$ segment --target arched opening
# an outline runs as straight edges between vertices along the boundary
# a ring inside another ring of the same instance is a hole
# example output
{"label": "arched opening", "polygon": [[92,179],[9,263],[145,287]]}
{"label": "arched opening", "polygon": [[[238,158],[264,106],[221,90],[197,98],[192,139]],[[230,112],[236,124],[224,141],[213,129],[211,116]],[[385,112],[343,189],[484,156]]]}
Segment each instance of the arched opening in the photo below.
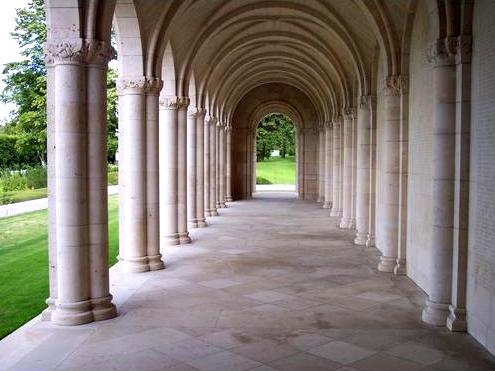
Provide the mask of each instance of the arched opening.
{"label": "arched opening", "polygon": [[256,191],[296,191],[296,131],[295,126],[290,118],[282,113],[270,113],[264,117],[257,125],[256,130],[256,165],[255,167]]}

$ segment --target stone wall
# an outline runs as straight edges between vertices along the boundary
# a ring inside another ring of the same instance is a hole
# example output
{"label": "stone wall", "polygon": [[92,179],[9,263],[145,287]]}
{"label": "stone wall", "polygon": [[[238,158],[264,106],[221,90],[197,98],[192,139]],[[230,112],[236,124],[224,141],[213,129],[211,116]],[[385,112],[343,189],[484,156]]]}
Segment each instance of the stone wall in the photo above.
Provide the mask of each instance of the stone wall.
{"label": "stone wall", "polygon": [[433,107],[433,78],[432,65],[427,61],[426,52],[428,44],[434,37],[429,20],[425,1],[421,1],[418,5],[414,21],[411,39],[410,60],[410,89],[409,120],[409,166],[408,189],[408,206],[407,255],[407,270],[409,277],[424,290],[428,293],[429,251],[431,245],[432,227],[432,173],[432,129]]}
{"label": "stone wall", "polygon": [[494,102],[495,80],[495,25],[493,21],[495,17],[495,2],[488,0],[475,1],[473,28],[472,92],[472,101],[470,177],[470,196],[469,227],[467,308],[468,312],[468,331],[491,352],[495,353],[495,195],[495,106]]}

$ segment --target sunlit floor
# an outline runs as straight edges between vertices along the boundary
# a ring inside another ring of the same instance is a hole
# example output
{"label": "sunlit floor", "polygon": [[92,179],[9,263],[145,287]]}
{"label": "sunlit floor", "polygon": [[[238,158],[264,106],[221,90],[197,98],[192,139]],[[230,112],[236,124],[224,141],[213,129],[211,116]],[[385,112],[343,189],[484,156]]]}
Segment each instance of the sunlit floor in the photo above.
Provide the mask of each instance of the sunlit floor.
{"label": "sunlit floor", "polygon": [[352,245],[353,233],[336,229],[337,221],[316,203],[296,200],[290,193],[257,193],[254,200],[231,203],[229,208],[220,210],[221,216],[210,218],[210,227],[191,231],[195,241],[192,245],[169,248],[165,251],[167,270],[126,276],[114,268],[111,273],[112,289],[120,314],[117,319],[71,328],[56,327],[36,319],[0,343],[0,370],[208,370],[215,371],[258,370],[490,370],[495,369],[495,359],[468,335],[425,326],[419,319],[424,295],[409,279],[376,272],[377,252]]}

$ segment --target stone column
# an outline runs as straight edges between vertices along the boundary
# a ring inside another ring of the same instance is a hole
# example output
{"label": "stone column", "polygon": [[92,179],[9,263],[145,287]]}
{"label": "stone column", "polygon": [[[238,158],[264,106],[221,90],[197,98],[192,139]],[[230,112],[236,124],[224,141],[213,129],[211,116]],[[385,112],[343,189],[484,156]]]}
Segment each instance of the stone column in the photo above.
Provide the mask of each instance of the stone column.
{"label": "stone column", "polygon": [[187,111],[189,104],[189,97],[180,97],[178,102],[177,119],[178,127],[177,134],[178,138],[177,141],[178,163],[177,187],[178,223],[179,240],[181,244],[187,244],[191,242],[188,231],[187,214]]}
{"label": "stone column", "polygon": [[433,188],[432,207],[433,213],[432,224],[432,235],[429,260],[430,265],[428,298],[422,316],[424,322],[433,325],[442,326],[446,325],[452,294],[452,270],[453,254],[455,182],[456,169],[455,165],[456,155],[456,76],[455,55],[450,52],[447,38],[435,41],[429,50],[429,59],[434,63],[433,70],[433,89],[434,95],[432,177]]}
{"label": "stone column", "polygon": [[119,258],[123,270],[130,272],[141,272],[149,270],[147,255],[147,242],[146,233],[147,229],[146,206],[146,103],[145,96],[146,80],[144,77],[120,79],[118,83],[119,105],[119,232]]}
{"label": "stone column", "polygon": [[345,138],[344,133],[344,119],[342,115],[339,119],[340,119],[340,173],[339,196],[339,204],[340,208],[339,210],[339,214],[342,218],[343,215],[344,201],[344,188],[343,190],[344,184],[344,148],[345,150],[344,142]]}
{"label": "stone column", "polygon": [[325,154],[325,128],[320,127],[318,130],[318,189],[318,197],[317,202],[323,203],[325,199],[325,170],[326,162],[325,164],[326,159]]}
{"label": "stone column", "polygon": [[352,193],[352,116],[353,114],[352,109],[346,109],[344,113],[343,130],[344,140],[343,163],[343,177],[342,175],[343,184],[342,188],[343,192],[343,212],[340,224],[340,228],[349,228],[351,223]]}
{"label": "stone column", "polygon": [[352,167],[351,165],[352,171],[352,180],[351,185],[352,183],[351,204],[351,213],[350,218],[351,220],[349,224],[349,229],[356,229],[356,194],[357,186],[356,182],[357,172],[357,113],[356,109],[353,109],[352,116]]}
{"label": "stone column", "polygon": [[371,150],[370,146],[371,134],[371,96],[362,96],[360,102],[357,118],[357,157],[356,206],[356,227],[357,231],[354,243],[358,245],[365,245],[368,238],[369,232],[370,198],[370,158]]}
{"label": "stone column", "polygon": [[196,107],[189,107],[187,114],[187,172],[187,219],[189,228],[198,228],[196,197],[197,175],[196,153],[197,147],[197,133],[196,124],[198,111]]}
{"label": "stone column", "polygon": [[148,263],[150,270],[158,270],[165,268],[160,251],[160,228],[159,195],[159,94],[162,87],[162,81],[157,78],[148,78],[146,92],[146,198],[147,220],[147,247]]}
{"label": "stone column", "polygon": [[375,233],[376,225],[375,221],[376,209],[376,144],[377,140],[376,119],[376,104],[376,97],[372,96],[370,98],[370,113],[371,117],[370,126],[370,174],[369,197],[369,222],[368,231],[369,231],[366,242],[366,248],[375,248]]}
{"label": "stone column", "polygon": [[210,127],[210,188],[210,216],[218,216],[217,205],[217,198],[216,200],[217,195],[216,170],[216,142],[217,134],[216,123],[216,119],[213,118]]}
{"label": "stone column", "polygon": [[225,183],[226,181],[226,193],[225,202],[229,202],[233,201],[232,194],[232,138],[232,134],[231,136],[232,129],[231,125],[227,125],[226,128],[226,172]]}
{"label": "stone column", "polygon": [[177,245],[180,243],[178,230],[177,179],[178,170],[177,131],[177,116],[178,98],[175,96],[160,96],[159,117],[159,184],[160,190],[159,194],[160,204],[160,226],[162,241],[163,245]]}
{"label": "stone column", "polygon": [[323,208],[332,209],[332,146],[332,130],[331,123],[329,122],[325,123],[324,136],[324,147],[323,145],[324,153],[324,201]]}
{"label": "stone column", "polygon": [[383,170],[382,181],[385,186],[379,206],[380,210],[379,214],[381,218],[379,225],[380,231],[380,244],[379,248],[382,253],[378,266],[378,270],[385,272],[393,272],[396,263],[398,244],[399,201],[400,164],[399,160],[400,140],[400,96],[405,80],[403,76],[392,75],[386,78],[384,90],[384,118],[382,123],[383,127],[383,157],[382,166]]}
{"label": "stone column", "polygon": [[340,216],[340,194],[341,174],[340,170],[341,154],[341,150],[340,145],[341,141],[340,136],[341,131],[340,128],[340,119],[333,120],[333,127],[332,134],[333,139],[332,148],[333,151],[332,162],[333,167],[332,172],[333,176],[332,189],[332,205],[331,216]]}
{"label": "stone column", "polygon": [[213,120],[211,116],[207,115],[204,121],[204,183],[204,202],[205,216],[207,217],[211,216],[210,193],[210,172],[211,168],[210,161],[210,127]]}
{"label": "stone column", "polygon": [[218,199],[217,204],[219,208],[226,208],[225,201],[225,124],[220,124],[218,127],[218,137],[219,141],[218,146],[218,172],[219,170],[218,179]]}
{"label": "stone column", "polygon": [[42,317],[60,325],[76,325],[115,317],[116,313],[109,290],[108,269],[107,195],[106,152],[106,79],[107,65],[113,54],[112,49],[103,42],[94,40],[70,39],[47,42],[45,52],[49,72],[48,93],[48,143],[52,143],[53,148],[49,158],[51,196],[50,203],[50,233],[55,235],[50,235],[50,264],[55,263],[56,267],[50,274],[50,297],[47,301],[49,308]]}
{"label": "stone column", "polygon": [[204,137],[205,115],[206,111],[202,108],[200,108],[197,115],[196,122],[196,162],[196,211],[197,225],[199,228],[206,227],[207,225],[205,217],[205,204],[204,200],[205,196],[205,185],[204,187],[205,175],[204,160],[205,156]]}

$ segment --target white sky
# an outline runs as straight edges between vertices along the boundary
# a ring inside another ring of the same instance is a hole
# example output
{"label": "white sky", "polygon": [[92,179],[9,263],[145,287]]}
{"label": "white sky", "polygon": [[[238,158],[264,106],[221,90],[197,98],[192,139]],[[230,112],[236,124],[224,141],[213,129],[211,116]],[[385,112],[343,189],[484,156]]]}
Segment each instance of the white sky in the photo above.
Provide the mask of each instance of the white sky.
{"label": "white sky", "polygon": [[[1,47],[0,58],[0,72],[3,71],[3,65],[9,62],[19,60],[21,59],[18,46],[15,40],[10,36],[10,32],[13,31],[15,24],[15,9],[27,6],[28,0],[16,0],[14,1],[0,1],[0,43]],[[12,109],[12,106],[6,105],[0,102],[0,123],[4,121],[8,116],[9,111]],[[4,86],[0,80],[0,90],[3,90]],[[3,81],[3,74],[0,77]]]}

